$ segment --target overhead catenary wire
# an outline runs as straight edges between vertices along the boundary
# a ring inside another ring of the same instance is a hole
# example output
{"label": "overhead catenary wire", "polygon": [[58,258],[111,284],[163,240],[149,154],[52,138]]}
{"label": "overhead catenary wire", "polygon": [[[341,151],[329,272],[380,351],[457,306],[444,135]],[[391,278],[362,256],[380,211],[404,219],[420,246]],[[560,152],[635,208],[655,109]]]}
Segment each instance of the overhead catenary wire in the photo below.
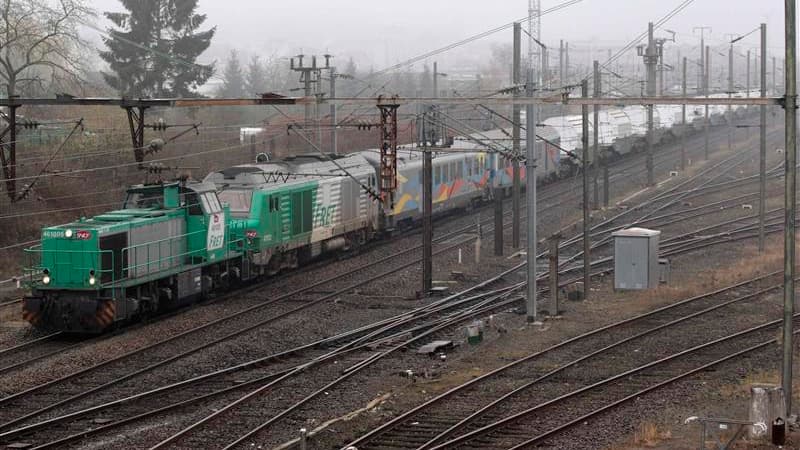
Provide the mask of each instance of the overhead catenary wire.
{"label": "overhead catenary wire", "polygon": [[327,154],[318,147],[310,140],[300,133],[295,133],[303,139],[313,148],[324,157],[327,159],[343,172],[347,176],[357,183],[365,192],[374,199],[378,200],[381,198],[379,193],[375,192],[371,187],[364,184],[358,178],[353,175]]}
{"label": "overhead catenary wire", "polygon": [[22,199],[29,193],[36,183],[45,172],[47,168],[52,162],[53,160],[64,147],[64,146],[70,139],[78,128],[82,126],[83,122],[83,118],[81,118],[75,125],[71,131],[68,135],[62,142],[56,150],[51,155],[37,176],[29,183],[24,187],[23,191],[19,194],[18,198]]}
{"label": "overhead catenary wire", "polygon": [[[384,74],[415,63],[464,45],[513,27],[514,23],[523,21],[528,19],[528,15],[517,20],[471,36],[461,40],[442,47],[411,58],[402,62],[385,68],[372,74],[371,77]],[[568,0],[541,12],[541,16],[548,14],[584,1],[582,0]]]}
{"label": "overhead catenary wire", "polygon": [[[608,69],[608,66],[615,61],[632,48],[647,36],[648,32],[646,30],[631,41],[604,62],[600,64],[600,69]],[[691,4],[695,0],[685,0],[664,16],[654,23],[654,28],[658,29],[676,15],[682,11]],[[581,78],[581,80],[588,80],[592,75],[592,73],[588,73],[587,75]]]}

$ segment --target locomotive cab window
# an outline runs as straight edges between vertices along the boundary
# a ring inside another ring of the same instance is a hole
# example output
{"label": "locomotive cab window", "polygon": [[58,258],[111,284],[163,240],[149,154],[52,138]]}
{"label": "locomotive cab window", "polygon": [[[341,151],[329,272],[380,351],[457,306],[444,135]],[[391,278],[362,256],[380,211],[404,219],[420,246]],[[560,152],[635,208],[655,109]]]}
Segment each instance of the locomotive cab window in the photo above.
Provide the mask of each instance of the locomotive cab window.
{"label": "locomotive cab window", "polygon": [[188,214],[194,216],[203,215],[203,211],[201,207],[200,199],[197,193],[193,192],[187,192],[184,198],[184,202],[183,207],[187,208]]}

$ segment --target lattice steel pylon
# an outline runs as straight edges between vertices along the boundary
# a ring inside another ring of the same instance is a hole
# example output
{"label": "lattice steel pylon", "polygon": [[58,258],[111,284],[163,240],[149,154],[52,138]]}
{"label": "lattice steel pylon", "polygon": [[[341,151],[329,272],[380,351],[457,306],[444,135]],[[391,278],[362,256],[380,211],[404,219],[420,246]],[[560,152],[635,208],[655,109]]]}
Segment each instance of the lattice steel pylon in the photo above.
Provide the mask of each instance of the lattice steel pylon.
{"label": "lattice steel pylon", "polygon": [[[528,68],[536,70],[541,66],[541,50],[537,44],[533,41],[534,38],[540,42],[541,42],[541,0],[529,0],[528,19],[528,32],[529,36],[528,51]],[[544,75],[540,74],[538,75],[541,77]]]}
{"label": "lattice steel pylon", "polygon": [[381,164],[380,169],[380,195],[382,203],[384,220],[388,220],[390,213],[394,207],[394,195],[397,188],[397,139],[398,135],[397,120],[397,111],[400,105],[382,103],[378,105],[381,115],[381,134],[380,157]]}

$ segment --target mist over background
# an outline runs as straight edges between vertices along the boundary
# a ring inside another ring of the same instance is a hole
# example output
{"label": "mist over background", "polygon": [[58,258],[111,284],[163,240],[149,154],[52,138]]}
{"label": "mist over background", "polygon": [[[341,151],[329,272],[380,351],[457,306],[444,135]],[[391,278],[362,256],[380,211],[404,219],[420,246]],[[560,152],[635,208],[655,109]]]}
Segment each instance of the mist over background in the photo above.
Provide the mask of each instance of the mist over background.
{"label": "mist over background", "polygon": [[[527,0],[504,0],[493,2],[481,0],[445,0],[433,1],[411,0],[401,3],[385,1],[343,0],[330,1],[314,0],[287,2],[252,0],[200,0],[198,12],[208,14],[206,25],[218,27],[210,48],[200,57],[199,62],[223,61],[234,48],[245,59],[252,54],[286,57],[301,53],[310,54],[332,53],[339,65],[351,57],[362,70],[379,70],[412,57],[527,16]],[[556,61],[559,39],[570,42],[571,58],[598,59],[602,61],[610,48],[619,48],[646,29],[648,21],[656,21],[680,4],[680,0],[586,0],[542,17],[542,39],[557,52],[550,59]],[[778,1],[757,2],[738,0],[701,0],[694,2],[662,27],[676,32],[677,45],[691,48],[699,45],[699,33],[692,32],[694,27],[705,26],[713,28],[706,41],[711,45],[726,48],[730,38],[726,34],[744,34],[757,27],[760,22],[767,22],[770,51],[783,49],[783,3]],[[435,57],[443,65],[467,66],[485,64],[493,45],[511,43],[511,30],[507,29]],[[96,0],[91,2],[98,12],[122,10],[118,0]],[[758,47],[758,35],[754,34],[738,43],[743,48]],[[86,29],[87,37],[102,47],[98,32]],[[563,0],[543,0],[543,11],[558,4]],[[110,23],[99,15],[98,24],[105,28]]]}

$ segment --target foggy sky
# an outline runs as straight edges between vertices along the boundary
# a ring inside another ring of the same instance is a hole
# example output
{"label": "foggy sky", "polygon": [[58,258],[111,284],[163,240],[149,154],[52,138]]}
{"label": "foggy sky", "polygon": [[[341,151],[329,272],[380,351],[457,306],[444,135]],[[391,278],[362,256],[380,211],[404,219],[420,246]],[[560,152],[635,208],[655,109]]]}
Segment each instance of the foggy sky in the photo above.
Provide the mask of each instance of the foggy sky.
{"label": "foggy sky", "polygon": [[[208,14],[207,24],[217,26],[217,33],[210,48],[198,62],[221,61],[233,47],[246,55],[256,53],[264,55],[291,56],[301,52],[321,54],[327,51],[337,56],[340,67],[348,57],[353,57],[361,67],[379,69],[527,16],[527,0],[406,0],[402,2],[383,0],[199,0],[199,11]],[[583,2],[542,17],[542,39],[549,46],[557,48],[559,39],[567,40],[576,52],[591,47],[598,50],[612,46],[619,47],[646,29],[647,21],[656,21],[682,2],[678,0],[583,0]],[[677,32],[678,44],[695,47],[699,42],[699,34],[693,33],[693,27],[709,25],[712,29],[707,42],[725,49],[729,38],[726,33],[743,34],[758,26],[760,22],[767,22],[770,50],[777,52],[783,48],[783,2],[776,0],[697,0],[663,26]],[[435,59],[446,62],[458,55],[484,54],[491,44],[511,41],[512,31],[508,29]],[[122,10],[117,0],[92,0],[97,11]],[[758,32],[737,44],[742,49],[758,47]],[[556,5],[564,0],[542,0],[543,10]],[[99,24],[106,27],[108,22],[100,19]]]}

